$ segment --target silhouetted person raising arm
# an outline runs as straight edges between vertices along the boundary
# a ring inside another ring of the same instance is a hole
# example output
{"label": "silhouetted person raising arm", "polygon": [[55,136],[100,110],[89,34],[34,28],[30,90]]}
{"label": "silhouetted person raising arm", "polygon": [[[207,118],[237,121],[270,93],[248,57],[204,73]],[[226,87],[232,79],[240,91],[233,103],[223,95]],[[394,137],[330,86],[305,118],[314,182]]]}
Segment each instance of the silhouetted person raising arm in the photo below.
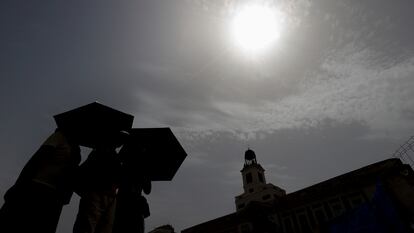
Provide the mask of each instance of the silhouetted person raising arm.
{"label": "silhouetted person raising arm", "polygon": [[75,233],[111,233],[113,223],[116,199],[116,193],[118,188],[121,165],[115,149],[121,145],[123,135],[120,134],[114,141],[109,138],[96,147],[90,154],[85,162],[80,166],[78,175],[79,181],[76,191],[81,197],[79,208],[73,231]]}
{"label": "silhouetted person raising arm", "polygon": [[149,194],[151,191],[151,181],[145,177],[144,172],[145,168],[140,169],[135,166],[136,161],[129,161],[124,159],[122,165],[122,172],[121,181],[117,197],[117,201],[115,215],[115,220],[113,229],[113,233],[144,233],[145,229],[144,219],[150,216],[150,210],[146,199],[141,193]]}
{"label": "silhouetted person raising arm", "polygon": [[73,141],[69,135],[60,130],[56,130],[41,146],[24,167],[16,182],[6,193],[4,197],[5,201],[3,206],[0,210],[0,232],[34,232],[51,233],[55,232],[63,206],[69,203],[73,192],[72,180],[76,169],[81,159],[79,146]]}

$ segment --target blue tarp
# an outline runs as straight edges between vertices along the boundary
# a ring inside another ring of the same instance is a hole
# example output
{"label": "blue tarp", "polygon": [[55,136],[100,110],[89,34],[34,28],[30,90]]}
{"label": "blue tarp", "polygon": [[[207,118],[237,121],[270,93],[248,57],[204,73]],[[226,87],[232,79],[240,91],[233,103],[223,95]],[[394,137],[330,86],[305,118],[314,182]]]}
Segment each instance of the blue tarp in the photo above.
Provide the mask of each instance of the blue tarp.
{"label": "blue tarp", "polygon": [[387,194],[381,182],[377,182],[376,189],[373,198],[370,202],[363,204],[356,209],[348,213],[333,221],[329,226],[329,233],[364,233],[368,232],[385,233],[408,233],[402,222],[391,199]]}

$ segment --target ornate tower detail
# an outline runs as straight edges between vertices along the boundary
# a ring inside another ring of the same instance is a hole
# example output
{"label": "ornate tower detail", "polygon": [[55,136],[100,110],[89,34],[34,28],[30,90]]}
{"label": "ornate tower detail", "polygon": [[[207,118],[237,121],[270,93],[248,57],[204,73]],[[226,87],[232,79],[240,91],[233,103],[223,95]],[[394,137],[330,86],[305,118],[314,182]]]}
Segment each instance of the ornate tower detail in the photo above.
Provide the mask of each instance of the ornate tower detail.
{"label": "ornate tower detail", "polygon": [[252,193],[260,187],[261,185],[266,184],[266,182],[264,174],[264,170],[261,165],[257,163],[257,161],[256,156],[254,151],[250,149],[248,149],[245,153],[245,163],[243,168],[241,171],[243,179],[243,184],[244,192],[247,193]]}
{"label": "ornate tower detail", "polygon": [[254,151],[249,148],[245,153],[245,162],[242,170],[241,170],[243,181],[243,185],[244,193],[236,197],[236,209],[239,210],[243,208],[248,204],[253,201],[260,202],[271,202],[276,198],[282,196],[286,194],[284,190],[272,184],[267,184],[266,181],[263,167],[257,163],[256,155]]}
{"label": "ornate tower detail", "polygon": [[257,164],[256,156],[254,151],[249,148],[245,153],[245,166],[253,164]]}

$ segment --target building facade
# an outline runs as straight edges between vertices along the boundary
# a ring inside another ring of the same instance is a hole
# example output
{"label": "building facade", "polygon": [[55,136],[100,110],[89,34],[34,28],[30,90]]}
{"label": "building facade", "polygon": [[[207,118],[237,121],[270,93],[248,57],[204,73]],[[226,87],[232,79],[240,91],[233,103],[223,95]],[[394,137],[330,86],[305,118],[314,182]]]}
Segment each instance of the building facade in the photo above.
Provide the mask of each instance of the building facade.
{"label": "building facade", "polygon": [[285,233],[329,232],[336,233],[385,232],[389,233],[400,232],[414,232],[414,173],[411,167],[395,158],[381,161],[319,183],[287,195],[283,189],[271,184],[266,184],[263,168],[257,162],[254,151],[248,150],[245,155],[245,162],[242,171],[244,193],[236,197],[236,212],[183,230],[182,233],[268,233],[272,232]]}

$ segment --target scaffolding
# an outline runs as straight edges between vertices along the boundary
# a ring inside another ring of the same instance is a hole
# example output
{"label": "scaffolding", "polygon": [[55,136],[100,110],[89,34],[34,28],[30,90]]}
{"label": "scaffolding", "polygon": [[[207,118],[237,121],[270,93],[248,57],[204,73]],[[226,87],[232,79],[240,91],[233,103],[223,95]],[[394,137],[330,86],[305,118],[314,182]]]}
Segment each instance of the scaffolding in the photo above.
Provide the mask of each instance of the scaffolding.
{"label": "scaffolding", "polygon": [[411,136],[408,140],[397,149],[392,155],[392,157],[398,158],[405,163],[409,164],[410,166],[414,168],[414,158],[413,160],[414,154],[414,136]]}

